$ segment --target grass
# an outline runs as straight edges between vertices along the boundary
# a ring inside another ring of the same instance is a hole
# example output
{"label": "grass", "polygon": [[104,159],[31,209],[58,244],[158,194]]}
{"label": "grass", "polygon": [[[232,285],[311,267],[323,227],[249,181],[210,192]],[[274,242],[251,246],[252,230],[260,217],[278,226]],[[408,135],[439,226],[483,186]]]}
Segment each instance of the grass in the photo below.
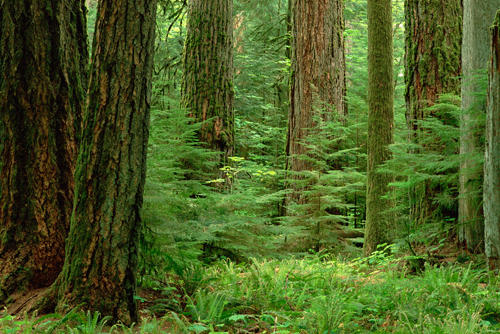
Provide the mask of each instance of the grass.
{"label": "grass", "polygon": [[172,287],[176,277],[171,277],[172,285],[162,284],[156,287],[158,294],[162,295],[162,302],[175,299],[176,311],[165,309],[161,317],[152,313],[138,326],[127,328],[121,326],[105,327],[106,319],[97,314],[75,314],[63,317],[56,315],[46,318],[29,317],[21,321],[9,316],[0,317],[0,333],[199,333],[203,334],[230,333],[298,333],[302,334],[361,333],[480,333],[498,332],[500,328],[500,283],[497,277],[483,270],[474,268],[472,262],[467,265],[427,266],[420,275],[408,275],[403,261],[380,251],[367,259],[359,259],[348,262],[340,259],[316,256],[300,259],[295,258],[284,260],[254,260],[248,264],[237,265],[224,260],[205,269],[202,281],[197,283],[198,287],[191,295],[179,295]]}

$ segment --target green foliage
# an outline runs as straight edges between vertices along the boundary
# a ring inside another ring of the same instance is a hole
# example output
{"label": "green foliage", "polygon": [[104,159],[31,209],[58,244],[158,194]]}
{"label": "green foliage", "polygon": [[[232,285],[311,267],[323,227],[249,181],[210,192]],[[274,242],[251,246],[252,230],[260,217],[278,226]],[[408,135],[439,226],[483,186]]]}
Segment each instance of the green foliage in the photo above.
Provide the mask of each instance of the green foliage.
{"label": "green foliage", "polygon": [[314,247],[317,252],[326,245],[336,245],[338,238],[334,232],[341,225],[350,225],[355,227],[355,221],[356,217],[351,215],[355,196],[363,196],[365,192],[366,175],[357,171],[356,163],[359,159],[357,148],[352,148],[351,135],[355,130],[355,126],[346,126],[343,119],[337,119],[323,110],[317,113],[314,118],[315,127],[308,129],[308,133],[302,144],[307,150],[307,154],[303,154],[297,157],[298,160],[305,161],[312,169],[298,172],[287,171],[289,177],[287,181],[300,195],[300,203],[290,203],[287,208],[288,217],[284,218],[286,222],[294,226],[304,229],[302,237],[311,241],[310,247]]}
{"label": "green foliage", "polygon": [[[458,193],[460,173],[470,173],[481,176],[473,190],[481,197],[482,192],[482,172],[484,157],[484,149],[478,149],[469,154],[459,154],[460,146],[460,120],[466,112],[470,117],[470,123],[474,131],[474,136],[480,142],[484,142],[484,128],[485,116],[483,111],[477,106],[465,111],[460,109],[460,97],[452,94],[442,94],[436,104],[424,110],[427,116],[422,120],[418,121],[418,131],[409,136],[415,140],[408,142],[400,142],[392,145],[393,159],[385,164],[383,170],[393,174],[397,180],[393,183],[394,190],[391,195],[397,202],[396,213],[400,226],[400,236],[404,239],[404,243],[410,245],[414,242],[432,243],[443,238],[448,238],[454,235],[458,218]],[[473,166],[474,170],[460,170],[460,162],[467,158],[476,162]],[[484,102],[484,97],[477,100],[479,105]],[[484,75],[479,80],[484,88]]]}
{"label": "green foliage", "polygon": [[192,320],[181,320],[187,328],[193,324],[207,328],[218,326],[224,332],[256,328],[280,331],[284,333],[369,333],[373,332],[412,333],[482,333],[498,331],[498,297],[496,291],[497,278],[486,276],[484,271],[472,269],[472,264],[466,267],[450,266],[434,267],[427,265],[422,276],[407,276],[400,264],[401,260],[382,250],[374,253],[368,260],[358,260],[351,263],[329,257],[310,257],[302,260],[292,259],[277,261],[253,261],[250,265],[238,266],[231,262],[222,262],[210,268],[205,274],[214,278],[209,288],[192,299],[187,308]]}
{"label": "green foliage", "polygon": [[92,49],[93,39],[95,30],[95,26],[97,19],[97,2],[96,0],[92,0],[85,3],[87,3],[87,31],[89,42],[90,50],[89,54],[91,57],[92,53],[91,51]]}
{"label": "green foliage", "polygon": [[193,296],[186,296],[186,303],[183,310],[168,313],[162,318],[145,318],[140,325],[129,328],[119,325],[104,330],[105,319],[100,319],[98,314],[72,312],[68,316],[50,315],[42,318],[28,317],[23,322],[6,315],[0,317],[0,332],[5,333],[177,333],[225,333],[255,330],[279,333],[486,333],[500,331],[500,296],[497,290],[500,285],[498,278],[482,270],[473,269],[475,265],[460,266],[451,264],[438,266],[426,265],[422,275],[408,275],[394,246],[387,246],[369,258],[350,262],[327,256],[311,256],[301,259],[291,258],[284,260],[253,260],[247,264],[236,264],[230,261],[222,261],[204,269],[203,280],[211,283],[202,287]]}
{"label": "green foliage", "polygon": [[100,319],[100,313],[96,311],[93,316],[88,310],[86,316],[81,316],[78,320],[82,323],[75,328],[69,328],[69,333],[74,334],[94,334],[101,333],[107,321],[111,319],[111,316],[107,316]]}
{"label": "green foliage", "polygon": [[[457,126],[461,114],[459,97],[452,95],[442,95],[436,104],[425,111],[429,113],[428,117],[418,122],[418,132],[411,136],[416,139],[411,142],[403,142],[392,145],[393,159],[385,164],[384,170],[395,175],[396,180],[393,184],[394,188],[393,196],[397,201],[396,213],[399,221],[403,227],[402,232],[409,242],[422,241],[422,236],[419,232],[422,228],[422,222],[426,222],[426,233],[431,232],[432,238],[436,237],[436,233],[445,233],[455,227],[454,223],[457,217],[458,199],[458,183],[460,158],[458,154],[460,130]],[[434,196],[431,200],[433,207],[426,207],[429,202],[428,196]]]}

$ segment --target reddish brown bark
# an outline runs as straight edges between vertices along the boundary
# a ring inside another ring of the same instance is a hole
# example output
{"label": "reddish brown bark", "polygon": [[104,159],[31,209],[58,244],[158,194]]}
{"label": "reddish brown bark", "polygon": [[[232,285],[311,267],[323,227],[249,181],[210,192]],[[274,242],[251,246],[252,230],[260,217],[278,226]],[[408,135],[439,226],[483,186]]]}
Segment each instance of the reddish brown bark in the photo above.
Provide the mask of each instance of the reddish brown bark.
{"label": "reddish brown bark", "polygon": [[[305,142],[309,130],[315,126],[314,117],[316,116],[325,117],[330,120],[337,120],[346,115],[345,91],[346,93],[344,39],[343,34],[344,25],[342,0],[295,0],[293,5],[292,44],[292,76],[290,86],[290,99],[286,153],[287,157],[287,169],[291,171],[291,180],[301,179],[294,173],[314,169],[311,163],[299,156],[307,153]],[[296,190],[289,199],[300,204],[303,200],[300,196],[300,187],[294,186],[293,181],[290,187]],[[318,114],[325,111],[322,116]]]}
{"label": "reddish brown bark", "polygon": [[[434,105],[439,97],[443,94],[450,93],[460,95],[460,89],[462,28],[462,7],[461,0],[452,0],[445,3],[439,0],[424,1],[414,0],[407,0],[405,6],[406,27],[405,74],[406,91],[405,95],[406,103],[406,117],[410,141],[425,146],[421,151],[412,151],[416,153],[452,151],[445,147],[438,141],[434,144],[429,144],[429,136],[440,136],[436,133],[430,134],[428,130],[419,125],[419,121],[424,120],[430,116],[437,116],[435,112],[430,112],[428,108]],[[413,188],[410,194],[410,219],[418,224],[442,219],[442,208],[436,198],[442,190],[456,188],[455,183],[443,186],[442,181],[427,180]],[[459,121],[451,117],[442,116],[441,119],[451,125]],[[458,217],[458,209],[454,209],[453,217]]]}
{"label": "reddish brown bark", "polygon": [[63,265],[65,240],[69,230],[69,222],[73,203],[74,173],[86,86],[88,60],[85,9],[84,0],[18,0],[14,1],[2,1],[0,7],[0,99],[0,304],[9,294],[24,288],[32,289],[49,286],[55,280]]}
{"label": "reddish brown bark", "polygon": [[139,238],[142,223],[141,216],[146,169],[146,160],[149,129],[149,114],[151,99],[151,81],[153,68],[154,34],[156,19],[156,0],[100,0],[98,6],[98,16],[94,41],[92,63],[88,97],[88,112],[85,117],[82,143],[76,171],[75,202],[65,261],[62,273],[53,287],[59,294],[58,309],[63,310],[85,303],[85,308],[120,321],[128,325],[138,320],[136,293],[136,273],[138,257]]}
{"label": "reddish brown bark", "polygon": [[234,148],[234,95],[233,36],[233,5],[232,0],[191,0],[189,4],[187,34],[183,57],[182,97],[181,106],[189,110],[196,122],[203,122],[199,134],[199,141],[206,143],[206,147],[221,153],[216,169],[216,175],[219,171],[219,167],[226,163],[228,157],[232,156]]}

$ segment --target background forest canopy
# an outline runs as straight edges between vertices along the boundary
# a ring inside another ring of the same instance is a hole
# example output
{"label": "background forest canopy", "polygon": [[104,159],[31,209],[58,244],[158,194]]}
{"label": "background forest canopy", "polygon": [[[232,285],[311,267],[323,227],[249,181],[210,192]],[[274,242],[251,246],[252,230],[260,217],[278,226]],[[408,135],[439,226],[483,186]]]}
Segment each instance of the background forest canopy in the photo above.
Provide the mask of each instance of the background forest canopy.
{"label": "background forest canopy", "polygon": [[[234,37],[235,146],[233,155],[224,165],[222,178],[202,174],[212,153],[196,141],[199,124],[193,124],[185,110],[180,109],[182,72],[182,54],[186,37],[188,8],[186,1],[167,1],[160,4],[157,26],[154,91],[144,213],[147,229],[142,248],[169,250],[164,252],[143,252],[149,256],[165,256],[177,262],[186,256],[191,262],[208,257],[227,257],[241,259],[251,256],[282,256],[289,252],[298,254],[321,249],[348,254],[358,254],[357,247],[363,243],[362,229],[365,218],[367,117],[367,36],[366,1],[344,1],[345,28],[344,32],[347,88],[347,115],[342,122],[322,123],[311,132],[309,145],[320,152],[314,157],[316,165],[323,170],[322,175],[305,175],[313,187],[308,194],[311,204],[288,205],[288,215],[283,215],[283,199],[287,192],[286,154],[285,150],[289,104],[289,79],[291,74],[289,2],[281,0],[267,1],[234,1]],[[406,150],[408,131],[405,117],[404,84],[405,21],[403,1],[393,1],[394,37],[395,141],[401,150]],[[421,228],[412,223],[403,224],[402,236],[417,238],[441,238],[439,233],[448,230],[456,217],[456,197],[443,191],[442,216],[432,222],[442,226],[425,235],[415,233]],[[401,220],[407,220],[410,205],[404,198],[410,181],[405,181],[407,170],[401,175],[399,165],[391,169],[399,174],[399,193],[392,195],[401,198],[396,209]],[[339,169],[328,165],[334,159],[340,160],[343,167]],[[327,151],[340,143],[342,148],[336,152]],[[399,163],[404,164],[407,157],[401,153]],[[421,164],[429,161],[425,156],[419,158]],[[92,27],[92,6],[88,27]]]}
{"label": "background forest canopy", "polygon": [[[211,152],[196,141],[199,124],[192,124],[184,109],[180,109],[182,70],[182,54],[185,40],[188,9],[186,1],[164,1],[159,5],[155,62],[154,91],[144,213],[147,229],[144,241],[151,247],[169,248],[168,254],[198,260],[200,250],[208,256],[225,256],[236,259],[242,256],[273,255],[327,248],[348,253],[355,250],[352,245],[362,243],[362,234],[346,227],[363,228],[365,220],[367,116],[367,40],[366,1],[345,1],[345,46],[348,114],[343,123],[324,124],[323,133],[310,141],[316,147],[334,145],[331,135],[337,136],[336,141],[342,142],[342,151],[335,153],[343,162],[343,170],[328,169],[315,181],[317,188],[310,196],[324,203],[314,207],[294,206],[294,214],[283,217],[281,206],[286,189],[285,150],[289,100],[288,96],[290,71],[289,2],[281,0],[267,1],[234,1],[234,37],[235,145],[234,154],[223,167],[224,179],[211,179],[211,175],[201,175],[211,160]],[[395,158],[387,168],[397,176],[394,191],[401,241],[441,240],[444,233],[453,234],[457,217],[457,157],[442,156],[441,152],[430,151],[425,155],[408,155],[408,128],[405,116],[404,84],[405,21],[403,1],[393,1],[395,109]],[[429,215],[426,226],[420,225],[410,216],[418,198],[406,199],[409,189],[421,182],[436,182],[442,189],[432,197],[438,209]],[[446,142],[448,153],[456,150],[458,131],[453,122],[443,123],[436,117],[429,121],[429,143]],[[457,96],[444,99],[439,111],[454,119],[458,117]],[[91,2],[89,6],[89,31],[92,36],[95,5]],[[332,152],[317,156],[317,164],[332,158]],[[417,177],[408,175],[418,168],[422,169]]]}

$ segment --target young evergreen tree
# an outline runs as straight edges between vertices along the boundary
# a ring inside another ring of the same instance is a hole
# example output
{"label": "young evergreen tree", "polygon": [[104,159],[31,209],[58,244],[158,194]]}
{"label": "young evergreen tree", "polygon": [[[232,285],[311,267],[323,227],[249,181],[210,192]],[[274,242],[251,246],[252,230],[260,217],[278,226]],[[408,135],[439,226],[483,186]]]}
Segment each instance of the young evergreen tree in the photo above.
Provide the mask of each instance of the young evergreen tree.
{"label": "young evergreen tree", "polygon": [[58,309],[64,309],[85,303],[85,308],[108,315],[129,325],[138,319],[136,299],[136,275],[143,195],[146,170],[146,158],[149,129],[149,117],[157,5],[155,0],[99,0],[88,95],[88,111],[84,117],[83,136],[76,171],[75,203],[66,250],[66,256],[62,272],[54,286],[59,296]]}
{"label": "young evergreen tree", "polygon": [[479,77],[487,67],[490,46],[489,28],[496,12],[500,5],[500,0],[464,0],[462,59],[463,78],[462,83],[462,105],[460,153],[463,158],[460,167],[461,172],[460,180],[459,217],[459,239],[465,245],[466,249],[472,252],[480,252],[484,250],[484,222],[481,202],[482,200],[479,190],[482,184],[482,167],[471,156],[480,146],[473,118],[474,113],[484,112],[486,107],[481,101],[478,83]]}
{"label": "young evergreen tree", "polygon": [[[315,170],[314,164],[307,159],[308,148],[305,142],[309,130],[315,126],[314,116],[322,114],[329,121],[337,121],[345,116],[347,111],[345,98],[346,90],[345,67],[343,2],[338,0],[295,0],[293,4],[292,43],[292,74],[290,86],[288,125],[286,149],[287,161],[287,168],[291,173],[292,183],[288,186],[295,190],[289,197],[288,202],[303,203],[305,198],[301,195],[301,191],[307,189],[307,185],[300,184],[300,172]],[[324,107],[329,108],[328,112],[323,112]]]}
{"label": "young evergreen tree", "polygon": [[187,34],[183,56],[183,69],[181,106],[191,112],[195,122],[204,122],[199,132],[199,141],[206,143],[206,147],[221,152],[219,167],[228,162],[227,158],[232,156],[234,147],[234,113],[233,22],[233,0],[191,0],[189,4]]}
{"label": "young evergreen tree", "polygon": [[[442,94],[451,93],[459,95],[459,77],[461,73],[462,12],[461,0],[452,0],[445,3],[438,0],[425,1],[407,0],[405,4],[405,16],[406,20],[405,31],[406,36],[405,69],[405,78],[406,90],[405,94],[406,106],[406,118],[409,131],[409,140],[414,143],[422,145],[428,135],[427,130],[421,128],[420,122],[429,116],[436,116],[429,109]],[[413,189],[411,205],[411,218],[416,223],[423,223],[439,215],[439,205],[435,198],[441,188],[441,184],[434,184],[429,180]],[[421,151],[413,153],[425,153],[427,147],[422,147]]]}
{"label": "young evergreen tree", "polygon": [[85,4],[83,0],[18,0],[0,2],[0,212],[0,304],[15,290],[32,289],[50,286],[60,273],[64,260],[65,240],[68,234],[73,201],[74,183],[74,172],[77,158],[87,79],[88,60]]}
{"label": "young evergreen tree", "polygon": [[364,254],[368,255],[377,250],[377,246],[386,243],[391,243],[393,239],[394,224],[390,210],[393,206],[393,201],[384,197],[390,189],[389,184],[393,179],[391,175],[377,170],[380,165],[392,157],[387,145],[393,144],[394,132],[394,97],[392,19],[392,0],[368,0],[368,83],[368,103],[369,107],[368,124],[368,152],[367,179],[366,218]]}
{"label": "young evergreen tree", "polygon": [[487,106],[486,137],[486,145],[484,169],[484,207],[485,229],[485,250],[487,259],[488,269],[498,271],[500,267],[500,159],[500,124],[500,9],[496,15],[495,20],[491,29],[492,34],[491,49],[491,53],[489,67],[489,80]]}

